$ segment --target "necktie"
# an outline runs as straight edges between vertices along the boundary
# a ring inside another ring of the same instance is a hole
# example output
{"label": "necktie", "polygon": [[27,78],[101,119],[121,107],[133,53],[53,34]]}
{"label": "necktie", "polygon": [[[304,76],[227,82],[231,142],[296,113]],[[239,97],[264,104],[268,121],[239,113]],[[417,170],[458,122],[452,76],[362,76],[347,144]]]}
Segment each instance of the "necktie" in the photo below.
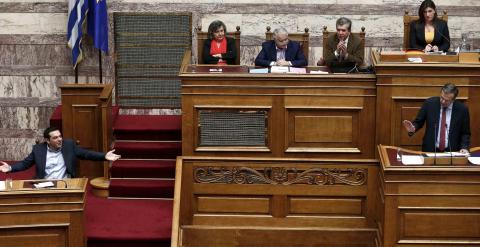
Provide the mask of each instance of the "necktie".
{"label": "necktie", "polygon": [[277,61],[281,60],[285,60],[285,49],[278,49],[277,52]]}
{"label": "necktie", "polygon": [[445,148],[445,141],[446,123],[446,112],[447,108],[445,106],[442,110],[441,123],[440,133],[439,150],[443,152]]}

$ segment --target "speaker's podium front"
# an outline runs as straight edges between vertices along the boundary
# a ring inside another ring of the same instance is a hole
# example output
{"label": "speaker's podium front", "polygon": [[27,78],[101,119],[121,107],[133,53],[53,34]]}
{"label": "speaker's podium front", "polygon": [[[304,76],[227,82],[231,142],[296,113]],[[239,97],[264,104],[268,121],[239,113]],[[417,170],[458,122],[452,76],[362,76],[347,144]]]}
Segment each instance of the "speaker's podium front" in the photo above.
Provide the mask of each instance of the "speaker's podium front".
{"label": "speaker's podium front", "polygon": [[[380,169],[377,190],[378,196],[376,212],[377,216],[376,220],[384,247],[451,247],[480,246],[480,165],[476,165],[465,157],[438,157],[434,160],[430,157],[424,159],[424,164],[406,164],[404,157],[407,155],[412,156],[423,155],[424,153],[391,146],[379,145]],[[480,148],[471,148],[471,155],[476,157],[480,156]],[[400,152],[401,160],[396,158],[398,151]]]}
{"label": "speaker's podium front", "polygon": [[36,189],[34,184],[43,181],[39,180],[14,180],[11,187],[4,190],[0,190],[0,246],[5,247],[29,247],[27,246],[58,247],[64,246],[73,247],[81,247],[86,246],[84,230],[84,217],[85,191],[87,183],[87,178],[78,178],[76,179],[70,179],[53,181],[54,186],[49,188]]}

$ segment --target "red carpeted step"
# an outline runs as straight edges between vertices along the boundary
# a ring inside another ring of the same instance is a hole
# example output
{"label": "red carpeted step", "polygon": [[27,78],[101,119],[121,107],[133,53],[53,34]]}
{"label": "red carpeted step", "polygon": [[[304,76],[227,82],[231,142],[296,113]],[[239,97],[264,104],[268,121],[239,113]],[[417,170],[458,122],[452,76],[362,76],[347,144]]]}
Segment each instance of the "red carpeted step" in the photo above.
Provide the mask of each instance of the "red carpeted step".
{"label": "red carpeted step", "polygon": [[175,168],[176,160],[155,160],[133,159],[121,159],[114,162],[110,170],[112,178],[175,178]]}
{"label": "red carpeted step", "polygon": [[119,115],[114,123],[113,129],[116,139],[125,140],[181,140],[181,115]]}
{"label": "red carpeted step", "polygon": [[85,212],[86,234],[88,241],[88,247],[148,247],[152,246],[161,247],[165,247],[170,246],[171,228],[173,205],[173,200],[147,200],[139,199],[135,200],[127,199],[110,199],[95,197],[91,192],[91,187],[88,186]]}
{"label": "red carpeted step", "polygon": [[138,179],[111,179],[109,189],[109,197],[121,197],[144,198],[173,198],[174,190],[174,180],[154,180],[144,179],[146,180]]}
{"label": "red carpeted step", "polygon": [[138,159],[175,159],[176,157],[181,155],[181,142],[175,141],[164,141],[160,142],[152,141],[116,141],[114,146],[115,152],[123,157],[121,158]]}

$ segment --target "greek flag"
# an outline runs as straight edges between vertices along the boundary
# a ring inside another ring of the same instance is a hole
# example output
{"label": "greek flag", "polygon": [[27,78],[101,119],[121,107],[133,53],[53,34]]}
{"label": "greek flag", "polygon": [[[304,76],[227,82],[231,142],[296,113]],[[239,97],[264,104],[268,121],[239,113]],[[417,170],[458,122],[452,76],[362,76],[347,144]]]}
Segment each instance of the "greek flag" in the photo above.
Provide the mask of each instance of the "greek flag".
{"label": "greek flag", "polygon": [[106,0],[69,0],[68,25],[67,38],[68,36],[68,45],[72,50],[72,63],[74,68],[83,60],[82,43],[83,30],[85,21],[87,22],[86,30],[93,40],[94,47],[108,53],[108,18]]}
{"label": "greek flag", "polygon": [[80,63],[83,58],[82,50],[82,46],[83,26],[88,8],[88,0],[69,0],[68,23],[67,25],[68,29],[67,33],[68,43],[69,48],[72,49],[72,63],[74,68]]}
{"label": "greek flag", "polygon": [[88,25],[87,30],[88,34],[93,38],[94,47],[104,52],[108,52],[108,18],[106,0],[89,0],[89,11],[87,15],[87,21]]}

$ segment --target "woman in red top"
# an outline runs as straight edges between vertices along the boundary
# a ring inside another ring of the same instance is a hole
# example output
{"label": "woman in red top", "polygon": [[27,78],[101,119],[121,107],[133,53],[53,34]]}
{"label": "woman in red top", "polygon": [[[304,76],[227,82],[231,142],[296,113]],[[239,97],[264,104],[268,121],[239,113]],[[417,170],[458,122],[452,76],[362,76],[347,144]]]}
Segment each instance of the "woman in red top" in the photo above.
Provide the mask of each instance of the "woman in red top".
{"label": "woman in red top", "polygon": [[204,44],[203,55],[203,59],[206,64],[216,64],[220,65],[231,64],[235,64],[236,57],[235,40],[232,38],[226,36],[226,32],[227,32],[225,24],[222,21],[216,20],[209,25],[208,32],[209,39],[206,40]]}

